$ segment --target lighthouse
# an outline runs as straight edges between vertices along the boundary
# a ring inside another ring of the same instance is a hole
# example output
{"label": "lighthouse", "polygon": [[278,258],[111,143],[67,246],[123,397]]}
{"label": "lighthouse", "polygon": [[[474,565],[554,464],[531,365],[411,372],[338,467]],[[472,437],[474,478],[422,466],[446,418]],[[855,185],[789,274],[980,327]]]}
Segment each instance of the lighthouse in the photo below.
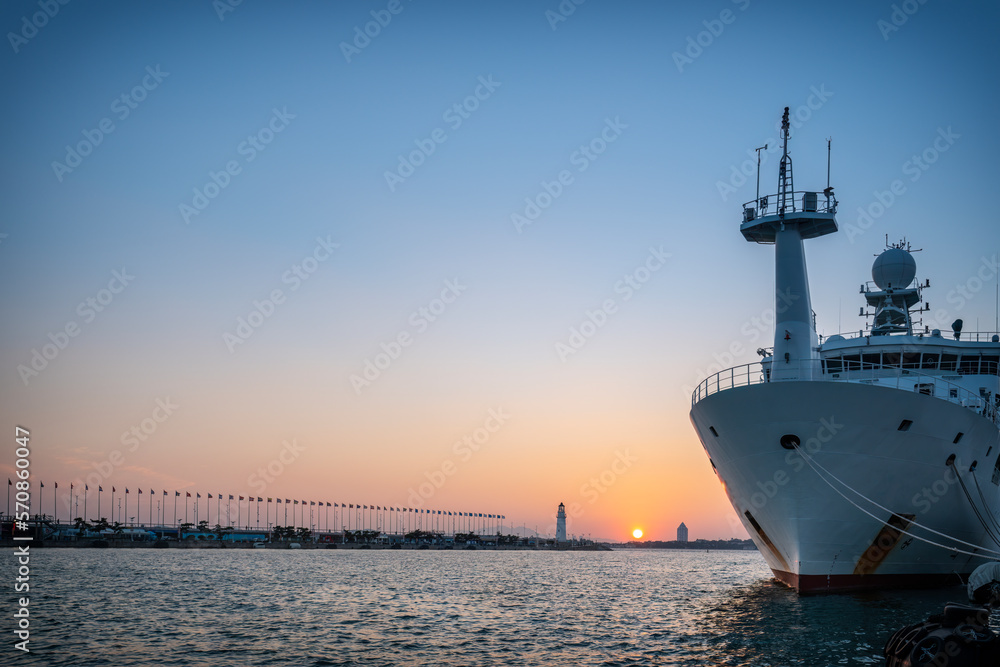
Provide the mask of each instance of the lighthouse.
{"label": "lighthouse", "polygon": [[556,529],[556,542],[567,542],[566,531],[566,515],[564,503],[560,503],[558,507]]}

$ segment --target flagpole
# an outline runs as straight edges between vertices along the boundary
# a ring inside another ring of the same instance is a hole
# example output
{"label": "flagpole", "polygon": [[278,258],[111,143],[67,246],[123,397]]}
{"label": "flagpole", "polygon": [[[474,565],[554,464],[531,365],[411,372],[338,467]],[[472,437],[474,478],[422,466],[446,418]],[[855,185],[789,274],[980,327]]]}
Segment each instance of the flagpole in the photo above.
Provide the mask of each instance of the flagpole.
{"label": "flagpole", "polygon": [[58,524],[58,508],[57,495],[58,485],[56,481],[55,486],[53,491],[54,503],[54,523]]}
{"label": "flagpole", "polygon": [[88,506],[89,489],[89,485],[85,484],[85,492],[84,496],[85,502],[84,516],[83,518],[85,522],[88,521],[88,511],[87,504]]}

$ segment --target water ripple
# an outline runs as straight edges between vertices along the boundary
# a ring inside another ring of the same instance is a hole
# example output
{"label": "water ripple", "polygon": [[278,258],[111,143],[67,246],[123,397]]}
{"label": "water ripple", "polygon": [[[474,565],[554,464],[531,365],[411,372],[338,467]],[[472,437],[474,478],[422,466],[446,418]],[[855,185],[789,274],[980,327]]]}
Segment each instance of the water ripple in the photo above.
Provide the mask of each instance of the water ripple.
{"label": "water ripple", "polygon": [[961,599],[961,589],[802,598],[774,583],[757,552],[628,551],[600,552],[379,551],[51,550],[34,553],[31,596],[32,653],[17,662],[26,665],[469,665],[598,665],[613,667],[639,665],[878,665],[885,640],[894,629],[939,611],[947,599]]}

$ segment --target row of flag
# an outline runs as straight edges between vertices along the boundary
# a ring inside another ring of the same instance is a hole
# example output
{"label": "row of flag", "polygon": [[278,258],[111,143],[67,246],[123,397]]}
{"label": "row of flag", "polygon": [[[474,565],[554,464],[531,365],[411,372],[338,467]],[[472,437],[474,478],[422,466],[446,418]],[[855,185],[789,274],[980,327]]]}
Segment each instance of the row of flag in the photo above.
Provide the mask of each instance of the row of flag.
{"label": "row of flag", "polygon": [[[406,512],[435,515],[465,517],[505,519],[505,515],[484,513],[457,512],[442,510],[372,505],[337,503],[333,503],[322,501],[310,501],[294,499],[267,497],[266,503],[303,505],[352,509],[357,509],[396,512]],[[228,494],[228,501],[234,500],[252,502],[265,502],[265,498],[257,496],[247,496]],[[208,493],[206,498],[220,500],[225,499],[225,495]],[[184,497],[189,498],[201,499],[202,495],[197,491],[193,497],[191,492],[186,492]],[[167,490],[162,490],[162,496],[171,497]],[[139,496],[144,494],[143,488],[136,489]],[[181,492],[174,490],[174,497],[181,497]],[[98,492],[104,492],[103,485],[98,485]],[[150,489],[148,495],[152,496],[156,494],[155,490]],[[131,494],[130,488],[126,487],[123,493]],[[111,486],[112,493],[117,493],[116,486]],[[39,482],[39,488],[45,488],[44,482]],[[8,481],[9,487],[14,484],[9,477]],[[89,485],[85,484],[85,492],[89,492]],[[70,490],[75,489],[74,484],[70,483]],[[55,489],[59,489],[57,481],[54,485]]]}

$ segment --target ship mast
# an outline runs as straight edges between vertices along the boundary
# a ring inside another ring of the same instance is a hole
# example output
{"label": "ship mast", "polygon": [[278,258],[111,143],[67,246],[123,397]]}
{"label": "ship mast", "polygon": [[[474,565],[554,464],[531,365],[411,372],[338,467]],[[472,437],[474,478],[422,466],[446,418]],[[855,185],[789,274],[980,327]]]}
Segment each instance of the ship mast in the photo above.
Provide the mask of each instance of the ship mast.
{"label": "ship mast", "polygon": [[818,342],[813,319],[803,241],[838,231],[835,217],[837,202],[829,185],[824,192],[827,201],[821,205],[817,191],[794,192],[792,172],[792,161],[787,149],[790,131],[789,109],[785,106],[781,128],[783,154],[779,164],[776,210],[770,214],[767,208],[768,196],[744,204],[744,216],[741,231],[747,241],[775,245],[775,331],[773,361],[769,381],[811,380],[820,373]]}

